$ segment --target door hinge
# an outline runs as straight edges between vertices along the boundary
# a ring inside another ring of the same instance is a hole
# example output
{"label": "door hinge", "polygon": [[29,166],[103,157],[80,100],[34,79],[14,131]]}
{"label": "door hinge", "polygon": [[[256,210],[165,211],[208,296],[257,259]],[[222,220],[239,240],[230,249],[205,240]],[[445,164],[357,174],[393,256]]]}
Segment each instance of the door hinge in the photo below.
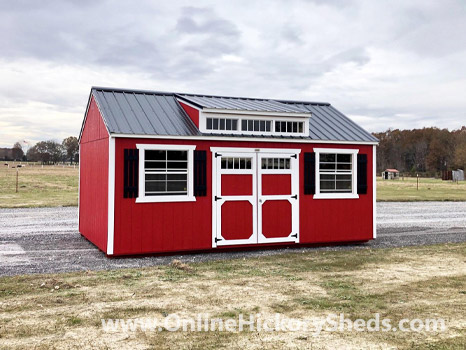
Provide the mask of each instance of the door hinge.
{"label": "door hinge", "polygon": [[221,197],[216,196],[214,197],[215,201],[222,199]]}
{"label": "door hinge", "polygon": [[217,158],[218,157],[223,155],[216,152],[215,153],[215,157]]}
{"label": "door hinge", "polygon": [[298,234],[297,233],[292,235],[290,236],[296,238],[297,238]]}
{"label": "door hinge", "polygon": [[295,154],[290,157],[293,158],[297,159],[297,154]]}
{"label": "door hinge", "polygon": [[222,239],[215,237],[215,243],[219,242],[217,241],[221,241],[224,239]]}
{"label": "door hinge", "polygon": [[298,195],[295,195],[293,196],[290,197],[296,199],[298,198]]}

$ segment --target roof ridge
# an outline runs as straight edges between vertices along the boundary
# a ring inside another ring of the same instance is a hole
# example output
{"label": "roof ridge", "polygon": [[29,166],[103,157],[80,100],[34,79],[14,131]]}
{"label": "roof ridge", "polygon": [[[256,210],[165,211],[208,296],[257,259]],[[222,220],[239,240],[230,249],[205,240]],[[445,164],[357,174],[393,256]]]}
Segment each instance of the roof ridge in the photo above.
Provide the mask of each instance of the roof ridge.
{"label": "roof ridge", "polygon": [[198,97],[213,98],[234,99],[252,101],[271,101],[286,104],[301,104],[324,105],[330,105],[330,103],[324,102],[316,102],[296,100],[277,99],[269,98],[259,98],[251,97],[231,96],[213,95],[203,94],[185,93],[177,92],[171,92],[154,90],[136,89],[130,89],[96,86],[92,86],[91,90],[109,91],[120,92],[150,94],[155,95],[178,96],[185,96]]}

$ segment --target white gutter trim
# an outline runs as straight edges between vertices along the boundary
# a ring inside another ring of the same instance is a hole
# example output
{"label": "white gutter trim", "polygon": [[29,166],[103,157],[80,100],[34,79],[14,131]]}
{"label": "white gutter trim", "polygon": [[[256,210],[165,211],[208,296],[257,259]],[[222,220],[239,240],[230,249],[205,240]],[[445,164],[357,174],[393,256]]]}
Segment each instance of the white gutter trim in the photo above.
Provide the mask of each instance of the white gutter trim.
{"label": "white gutter trim", "polygon": [[259,142],[269,142],[292,143],[303,143],[326,144],[334,144],[357,145],[378,145],[378,142],[374,141],[359,141],[317,140],[298,138],[273,138],[251,137],[211,136],[182,136],[160,135],[131,134],[121,134],[115,133],[110,136],[116,138],[137,138],[156,139],[179,140],[200,140],[223,141]]}

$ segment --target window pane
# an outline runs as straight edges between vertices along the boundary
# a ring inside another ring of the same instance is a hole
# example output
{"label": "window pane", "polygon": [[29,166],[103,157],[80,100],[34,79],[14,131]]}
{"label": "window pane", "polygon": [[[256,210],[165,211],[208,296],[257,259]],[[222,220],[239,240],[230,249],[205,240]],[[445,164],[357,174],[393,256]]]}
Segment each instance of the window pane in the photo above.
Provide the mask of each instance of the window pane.
{"label": "window pane", "polygon": [[340,170],[351,170],[351,164],[345,164],[337,163],[337,169]]}
{"label": "window pane", "polygon": [[337,157],[337,161],[340,162],[347,162],[347,163],[351,162],[351,154],[338,154]]}
{"label": "window pane", "polygon": [[187,191],[187,182],[185,181],[170,181],[172,182],[167,182],[167,190],[170,191]]}
{"label": "window pane", "polygon": [[242,131],[247,131],[247,120],[242,120]]}
{"label": "window pane", "polygon": [[238,128],[237,126],[238,120],[232,120],[232,130],[237,130]]}
{"label": "window pane", "polygon": [[232,130],[232,120],[228,119],[226,121],[226,130]]}
{"label": "window pane", "polygon": [[259,131],[259,120],[254,120],[254,131]]}
{"label": "window pane", "polygon": [[167,151],[167,159],[170,160],[177,160],[186,161],[187,159],[187,151]]}
{"label": "window pane", "polygon": [[220,119],[220,130],[225,130],[225,119]]}
{"label": "window pane", "polygon": [[253,131],[253,120],[248,120],[248,131]]}
{"label": "window pane", "polygon": [[227,169],[233,169],[233,158],[227,158]]}
{"label": "window pane", "polygon": [[166,191],[166,182],[164,181],[149,181],[151,182],[146,181],[145,184],[145,191],[148,192],[157,192]]}
{"label": "window pane", "polygon": [[167,175],[165,174],[146,174],[145,177],[146,181],[156,180],[161,181],[165,181]]}
{"label": "window pane", "polygon": [[298,125],[299,129],[299,133],[303,133],[303,122],[299,122]]}
{"label": "window pane", "polygon": [[335,181],[335,175],[331,174],[322,174],[321,176],[320,174],[320,179],[323,180],[331,181]]}
{"label": "window pane", "polygon": [[321,180],[320,183],[320,189],[323,191],[327,191],[336,189],[335,188],[335,181],[331,181]]}
{"label": "window pane", "polygon": [[280,159],[276,158],[274,160],[274,167],[272,168],[277,169],[279,168],[279,160]]}
{"label": "window pane", "polygon": [[271,131],[271,123],[270,121],[266,121],[266,131],[269,132]]}
{"label": "window pane", "polygon": [[266,158],[262,158],[261,164],[262,162],[261,167],[263,169],[267,169],[267,160]]}
{"label": "window pane", "polygon": [[170,181],[174,180],[177,181],[182,180],[187,181],[187,174],[168,174],[167,176],[167,180]]}
{"label": "window pane", "polygon": [[291,132],[293,131],[292,122],[287,122],[287,132]]}
{"label": "window pane", "polygon": [[214,130],[218,130],[218,118],[214,118],[213,121],[213,128]]}
{"label": "window pane", "polygon": [[234,169],[239,169],[239,158],[234,158]]}
{"label": "window pane", "polygon": [[212,118],[207,118],[206,120],[207,122],[207,126],[205,127],[209,130],[212,130]]}
{"label": "window pane", "polygon": [[227,160],[226,158],[222,158],[221,161],[221,168],[223,169],[227,169]]}
{"label": "window pane", "polygon": [[187,168],[187,162],[168,162],[167,165],[167,169],[168,171],[175,170],[186,170]]}
{"label": "window pane", "polygon": [[260,131],[265,131],[265,121],[263,120],[261,121],[260,122]]}
{"label": "window pane", "polygon": [[324,163],[320,163],[320,170],[323,171],[334,171],[335,169],[335,163],[328,163],[330,164]]}
{"label": "window pane", "polygon": [[166,167],[166,161],[146,161],[145,164],[145,168],[148,169],[165,169]]}
{"label": "window pane", "polygon": [[298,124],[297,122],[293,122],[293,132],[296,133],[298,132]]}
{"label": "window pane", "polygon": [[282,158],[280,160],[280,169],[285,169],[285,160],[286,159]]}
{"label": "window pane", "polygon": [[166,158],[166,151],[164,150],[145,150],[145,160],[165,160]]}
{"label": "window pane", "polygon": [[286,122],[280,122],[281,124],[281,132],[287,132],[286,126]]}
{"label": "window pane", "polygon": [[240,158],[240,169],[245,169],[245,158]]}
{"label": "window pane", "polygon": [[337,175],[336,176],[337,180],[350,180],[352,179],[352,175],[348,174],[349,175],[343,175],[339,174]]}
{"label": "window pane", "polygon": [[277,121],[275,123],[275,132],[280,132],[281,130],[281,123]]}
{"label": "window pane", "polygon": [[285,161],[285,169],[290,169],[290,159],[287,158]]}
{"label": "window pane", "polygon": [[336,160],[336,156],[335,154],[321,153],[320,156],[320,162],[335,162]]}
{"label": "window pane", "polygon": [[351,181],[338,181],[337,179],[336,185],[336,189],[341,190],[348,190],[346,191],[351,192]]}
{"label": "window pane", "polygon": [[267,168],[269,169],[273,169],[273,158],[268,158],[267,161],[268,163]]}
{"label": "window pane", "polygon": [[247,158],[246,163],[246,169],[251,169],[251,158]]}

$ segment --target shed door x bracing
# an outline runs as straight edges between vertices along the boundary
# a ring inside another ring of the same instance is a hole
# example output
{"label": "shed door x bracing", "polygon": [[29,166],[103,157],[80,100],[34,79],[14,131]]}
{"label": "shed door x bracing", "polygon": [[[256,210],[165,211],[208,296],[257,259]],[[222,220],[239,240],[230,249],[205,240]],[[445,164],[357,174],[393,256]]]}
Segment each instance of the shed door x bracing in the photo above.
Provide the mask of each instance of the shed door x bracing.
{"label": "shed door x bracing", "polygon": [[246,149],[213,148],[213,247],[219,246],[287,242],[299,242],[299,150],[268,149],[264,150]]}

